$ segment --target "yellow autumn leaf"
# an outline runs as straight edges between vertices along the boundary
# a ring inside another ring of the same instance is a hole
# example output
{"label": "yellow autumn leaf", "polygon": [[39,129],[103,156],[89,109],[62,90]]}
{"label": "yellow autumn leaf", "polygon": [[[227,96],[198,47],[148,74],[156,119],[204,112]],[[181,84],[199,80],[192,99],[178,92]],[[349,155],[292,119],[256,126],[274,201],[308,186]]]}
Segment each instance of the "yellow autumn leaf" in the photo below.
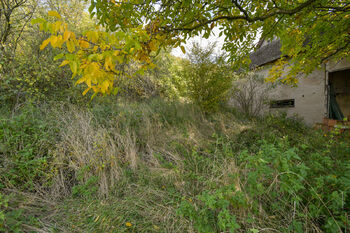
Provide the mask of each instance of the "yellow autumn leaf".
{"label": "yellow autumn leaf", "polygon": [[56,21],[52,26],[52,28],[55,33],[59,31],[62,23],[61,21]]}
{"label": "yellow autumn leaf", "polygon": [[50,38],[49,38],[45,40],[44,40],[41,45],[40,48],[40,50],[43,50],[50,42]]}
{"label": "yellow autumn leaf", "polygon": [[70,63],[70,61],[66,60],[65,60],[58,66],[60,67],[64,66]]}
{"label": "yellow autumn leaf", "polygon": [[112,57],[111,56],[107,56],[105,59],[105,67],[107,71],[112,70],[113,70],[113,66]]}
{"label": "yellow autumn leaf", "polygon": [[88,87],[87,90],[86,88],[82,94],[83,96],[86,95],[86,94],[91,88],[92,87]]}
{"label": "yellow autumn leaf", "polygon": [[76,37],[74,32],[71,32],[70,37],[70,39],[75,40],[76,40]]}
{"label": "yellow autumn leaf", "polygon": [[58,35],[56,45],[57,47],[61,48],[63,43],[64,43],[62,35]]}
{"label": "yellow autumn leaf", "polygon": [[116,58],[119,63],[121,64],[125,61],[123,61],[123,57],[121,56],[117,56]]}
{"label": "yellow autumn leaf", "polygon": [[91,43],[96,43],[98,40],[99,36],[97,31],[90,31],[86,33],[86,35],[89,41],[93,42]]}
{"label": "yellow autumn leaf", "polygon": [[58,40],[57,36],[51,36],[50,39],[51,45],[53,48],[57,47],[56,42],[57,44],[57,38]]}
{"label": "yellow autumn leaf", "polygon": [[151,41],[149,44],[149,46],[151,50],[152,51],[156,51],[158,48],[155,41]]}
{"label": "yellow autumn leaf", "polygon": [[78,69],[77,62],[73,61],[69,63],[70,65],[71,70],[73,74],[73,77],[77,72],[77,67]]}
{"label": "yellow autumn leaf", "polygon": [[67,24],[62,22],[62,23],[59,30],[61,31],[59,32],[63,32],[67,30]]}
{"label": "yellow autumn leaf", "polygon": [[48,11],[48,15],[51,16],[55,17],[59,19],[61,19],[61,17],[59,13],[55,11]]}
{"label": "yellow autumn leaf", "polygon": [[86,80],[86,85],[87,83],[88,87],[94,88],[92,89],[95,91],[94,87],[95,89],[96,87],[91,85],[92,80],[89,78]]}
{"label": "yellow autumn leaf", "polygon": [[90,46],[89,42],[88,42],[84,40],[79,40],[79,46],[82,48],[89,48],[89,44]]}
{"label": "yellow autumn leaf", "polygon": [[69,31],[65,31],[63,35],[64,42],[65,41],[66,41],[70,38],[71,34],[71,32]]}
{"label": "yellow autumn leaf", "polygon": [[66,41],[68,42],[66,43],[68,51],[71,53],[75,51],[75,46],[73,41],[69,40],[70,41]]}
{"label": "yellow autumn leaf", "polygon": [[105,93],[110,85],[109,81],[106,80],[102,82],[104,83],[101,84],[101,89],[102,93]]}
{"label": "yellow autumn leaf", "polygon": [[82,77],[76,81],[75,85],[81,84],[82,83],[86,81],[86,76],[84,76]]}

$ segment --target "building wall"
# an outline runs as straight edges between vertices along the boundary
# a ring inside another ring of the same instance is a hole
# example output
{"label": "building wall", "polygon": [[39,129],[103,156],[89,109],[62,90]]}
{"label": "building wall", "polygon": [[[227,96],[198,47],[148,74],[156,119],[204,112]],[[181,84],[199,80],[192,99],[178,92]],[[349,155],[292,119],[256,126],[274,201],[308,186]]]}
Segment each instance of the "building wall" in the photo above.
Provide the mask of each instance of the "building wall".
{"label": "building wall", "polygon": [[[311,125],[315,124],[317,122],[322,122],[323,119],[326,113],[325,77],[325,70],[316,70],[307,77],[300,77],[299,82],[297,87],[293,87],[281,84],[272,89],[269,96],[270,100],[274,100],[295,99],[295,107],[279,108],[271,108],[267,107],[266,111],[270,112],[281,111],[286,112],[288,117],[296,116],[303,118],[306,124]],[[270,67],[266,67],[257,73],[267,78]]]}
{"label": "building wall", "polygon": [[[350,69],[350,60],[344,58],[343,60],[326,64],[322,69],[316,70],[306,77],[299,77],[299,82],[297,87],[293,87],[285,85],[278,85],[270,91],[269,98],[272,100],[276,100],[295,99],[295,107],[285,108],[270,108],[266,106],[265,112],[269,112],[282,111],[286,112],[288,117],[294,116],[298,116],[302,118],[306,124],[311,126],[318,122],[322,122],[324,117],[328,117],[327,102],[327,95],[326,88],[328,75],[326,71],[331,72],[346,69]],[[263,66],[261,70],[257,71],[257,74],[261,75],[266,78],[271,67],[271,64],[266,66]]]}

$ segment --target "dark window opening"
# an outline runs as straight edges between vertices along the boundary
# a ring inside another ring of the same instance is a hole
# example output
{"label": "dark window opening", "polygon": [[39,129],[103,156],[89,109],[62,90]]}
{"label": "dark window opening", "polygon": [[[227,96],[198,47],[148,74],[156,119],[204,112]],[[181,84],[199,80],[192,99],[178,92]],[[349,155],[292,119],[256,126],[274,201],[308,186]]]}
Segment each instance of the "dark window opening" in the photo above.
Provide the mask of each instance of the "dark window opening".
{"label": "dark window opening", "polygon": [[350,116],[350,69],[346,69],[348,70],[343,70],[329,73],[328,88],[328,108],[329,118],[332,119],[341,120],[345,117]]}
{"label": "dark window opening", "polygon": [[295,107],[295,100],[293,99],[288,99],[284,100],[275,100],[270,102],[270,108],[288,108]]}

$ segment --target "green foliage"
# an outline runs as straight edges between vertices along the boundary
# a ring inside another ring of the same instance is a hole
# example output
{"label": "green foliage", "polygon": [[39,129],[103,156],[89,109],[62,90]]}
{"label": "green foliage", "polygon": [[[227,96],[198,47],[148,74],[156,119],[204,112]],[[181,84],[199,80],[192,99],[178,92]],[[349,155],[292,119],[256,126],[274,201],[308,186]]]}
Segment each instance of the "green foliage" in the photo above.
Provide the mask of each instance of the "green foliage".
{"label": "green foliage", "polygon": [[70,79],[68,70],[66,69],[59,70],[57,67],[58,63],[46,59],[55,53],[46,53],[39,56],[29,55],[29,54],[22,58],[15,59],[11,61],[2,61],[2,63],[7,63],[6,70],[3,70],[0,81],[1,86],[0,89],[1,90],[0,99],[3,101],[12,103],[13,105],[20,104],[26,101],[42,101],[55,98],[56,99],[63,99],[68,98],[77,100],[82,98],[75,95],[80,91],[74,87],[74,83]]}
{"label": "green foliage", "polygon": [[197,205],[192,203],[192,199],[182,201],[178,210],[178,213],[188,218],[194,222],[194,226],[198,232],[208,233],[213,232],[234,232],[241,227],[237,222],[236,218],[231,209],[233,207],[241,207],[243,203],[237,203],[237,202],[242,202],[242,193],[236,193],[233,196],[232,193],[236,192],[234,185],[222,187],[212,192],[206,191],[195,197],[199,202]]}
{"label": "green foliage", "polygon": [[[350,221],[347,215],[350,207],[349,202],[350,194],[348,189],[350,182],[350,176],[346,172],[350,165],[349,156],[349,148],[342,147],[342,151],[335,154],[326,149],[310,153],[310,145],[303,144],[298,147],[291,147],[288,138],[275,138],[275,143],[268,143],[264,140],[256,142],[260,148],[254,152],[246,150],[241,152],[236,159],[236,163],[239,168],[238,172],[230,175],[230,183],[219,187],[204,191],[192,199],[183,200],[178,210],[179,213],[194,222],[194,227],[200,232],[234,231],[240,228],[239,222],[243,221],[245,230],[257,228],[258,223],[255,219],[265,222],[283,232],[303,232],[307,229],[313,228],[312,224],[317,222],[324,232],[340,232],[348,228]],[[248,216],[242,216],[242,210],[249,210]],[[236,220],[238,215],[240,220]]]}
{"label": "green foliage", "polygon": [[[127,77],[121,77],[118,81],[119,90],[118,95],[131,100],[144,100],[157,97],[161,97],[165,98],[174,99],[178,96],[176,92],[173,84],[174,80],[174,73],[173,69],[175,65],[176,57],[172,56],[170,52],[162,50],[156,57],[152,57],[152,62],[156,66],[152,69],[148,69],[142,74],[138,74],[131,78]],[[128,70],[134,70],[131,73],[135,72],[137,68],[137,63],[128,65]]]}
{"label": "green foliage", "polygon": [[38,231],[44,229],[48,231],[111,232],[257,232],[267,228],[280,232],[346,232],[349,228],[348,212],[350,208],[349,186],[350,150],[349,144],[338,131],[328,135],[308,128],[300,120],[278,115],[248,119],[231,111],[223,109],[213,114],[205,114],[196,106],[178,102],[169,102],[159,99],[140,102],[122,102],[114,103],[112,98],[97,98],[88,109],[65,103],[51,103],[47,105],[23,106],[10,114],[7,109],[1,109],[0,137],[2,155],[0,177],[1,181],[0,216],[3,231]]}
{"label": "green foliage", "polygon": [[52,137],[54,134],[54,129],[49,127],[48,123],[38,117],[33,108],[22,109],[24,111],[12,118],[0,117],[0,149],[2,154],[1,163],[5,166],[1,166],[0,171],[1,189],[6,188],[15,188],[20,190],[35,191],[38,185],[46,186],[49,178],[51,169],[49,163],[51,156],[49,153],[50,148],[52,145]]}
{"label": "green foliage", "polygon": [[11,197],[10,195],[5,195],[1,193],[0,194],[0,230],[4,232],[7,231],[16,232],[20,232],[21,216],[22,212],[23,211],[19,209],[17,210],[13,210],[9,209],[9,201]]}
{"label": "green foliage", "polygon": [[[201,0],[197,1],[183,0],[170,3],[166,0],[148,1],[140,5],[138,0],[122,2],[97,0],[92,0],[89,12],[96,16],[100,23],[112,31],[129,28],[136,28],[141,24],[145,24],[161,35],[166,35],[165,45],[176,47],[181,46],[188,38],[202,34],[207,39],[216,27],[220,30],[220,35],[225,36],[224,48],[230,55],[230,61],[235,62],[237,69],[250,64],[249,54],[256,48],[256,38],[261,35],[262,39],[267,40],[281,38],[283,57],[292,57],[290,74],[284,78],[284,82],[293,84],[295,80],[295,75],[301,72],[309,73],[326,61],[332,58],[338,59],[349,55],[350,43],[348,32],[350,21],[349,13],[350,9],[347,1],[341,0],[332,1],[328,0],[306,0],[294,1],[284,0],[276,1],[272,0],[264,1],[256,0],[212,1],[208,2]],[[276,80],[279,76],[274,75],[272,80]],[[281,74],[279,71],[273,74]]]}
{"label": "green foliage", "polygon": [[33,196],[27,193],[22,193],[12,188],[11,190],[3,192],[2,190],[0,193],[0,232],[18,232],[37,231],[40,226],[40,222],[39,218],[46,216],[50,213],[50,205],[46,202],[41,203],[37,196]]}
{"label": "green foliage", "polygon": [[[61,100],[68,99],[72,102],[81,102],[85,100],[81,97],[81,90],[74,87],[74,82],[70,79],[71,75],[69,69],[65,68],[61,69],[56,69],[60,62],[54,59],[60,52],[56,49],[52,49],[44,51],[39,50],[40,44],[48,37],[47,33],[40,32],[38,28],[33,26],[29,23],[31,18],[41,18],[49,20],[46,13],[50,9],[60,9],[67,23],[72,26],[72,30],[79,35],[83,30],[91,29],[93,24],[88,13],[84,11],[85,6],[83,2],[79,1],[67,1],[63,0],[55,1],[46,1],[40,2],[28,0],[19,1],[10,19],[5,20],[10,20],[11,32],[7,42],[2,42],[0,46],[3,50],[0,56],[0,100],[6,102],[11,102],[14,107],[19,105],[26,101],[47,101],[51,99]],[[6,18],[2,13],[0,16],[0,22]],[[0,30],[1,40],[5,38],[3,35],[4,31]],[[15,3],[9,1],[8,7]],[[1,23],[1,27],[6,24]]]}
{"label": "green foliage", "polygon": [[[88,180],[83,182],[82,184],[78,184],[72,187],[72,195],[75,197],[81,197],[90,198],[97,193],[97,188],[96,186],[98,179],[99,178],[91,176],[93,177],[88,178]],[[81,180],[82,182],[82,178],[80,178]],[[78,178],[79,180],[79,175]]]}
{"label": "green foliage", "polygon": [[[227,99],[227,94],[232,85],[233,73],[230,67],[226,65],[225,57],[224,55],[216,56],[214,54],[215,44],[211,44],[206,48],[201,48],[199,44],[194,43],[188,54],[188,61],[184,61],[182,65],[182,70],[180,70],[178,74],[183,81],[183,83],[177,83],[180,91],[182,90],[184,96],[189,98],[192,101],[197,104],[204,110],[208,112],[216,111],[220,104],[224,103]],[[180,85],[184,83],[184,86]]]}

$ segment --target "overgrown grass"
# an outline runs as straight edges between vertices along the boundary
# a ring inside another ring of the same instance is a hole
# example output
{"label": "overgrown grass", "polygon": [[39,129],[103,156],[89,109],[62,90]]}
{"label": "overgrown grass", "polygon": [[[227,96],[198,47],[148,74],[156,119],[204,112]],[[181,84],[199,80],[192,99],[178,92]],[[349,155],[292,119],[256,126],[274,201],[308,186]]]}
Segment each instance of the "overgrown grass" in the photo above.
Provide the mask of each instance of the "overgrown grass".
{"label": "overgrown grass", "polygon": [[193,105],[156,99],[146,102],[116,102],[98,101],[89,108],[56,102],[38,107],[25,105],[12,114],[1,114],[0,138],[2,158],[0,170],[1,190],[0,207],[0,229],[4,231],[83,232],[280,232],[345,232],[349,230],[350,145],[348,140],[334,133],[325,136],[322,132],[313,130],[305,126],[297,119],[287,119],[283,116],[269,116],[259,119],[244,119],[231,110],[223,110],[211,115],[204,114],[199,108]]}

